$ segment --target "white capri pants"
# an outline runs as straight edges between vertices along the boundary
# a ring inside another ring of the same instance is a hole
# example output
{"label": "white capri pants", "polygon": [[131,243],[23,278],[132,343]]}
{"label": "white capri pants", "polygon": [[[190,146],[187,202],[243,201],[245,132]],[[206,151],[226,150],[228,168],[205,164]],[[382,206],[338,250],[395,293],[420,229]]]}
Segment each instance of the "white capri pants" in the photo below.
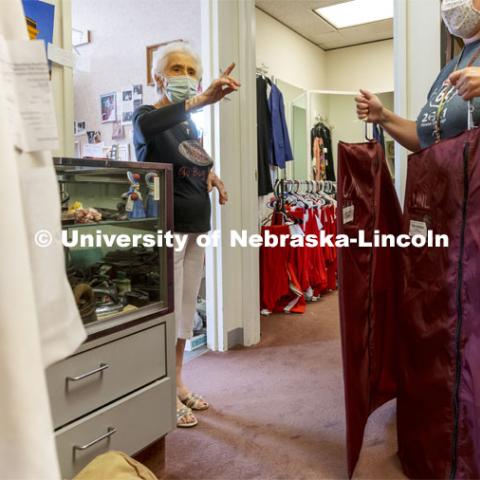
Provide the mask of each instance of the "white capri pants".
{"label": "white capri pants", "polygon": [[197,298],[201,283],[204,265],[205,249],[198,246],[196,241],[199,234],[178,234],[181,235],[186,235],[188,238],[184,248],[180,251],[174,250],[174,298],[175,318],[177,339],[188,339],[192,337],[195,314],[196,310]]}

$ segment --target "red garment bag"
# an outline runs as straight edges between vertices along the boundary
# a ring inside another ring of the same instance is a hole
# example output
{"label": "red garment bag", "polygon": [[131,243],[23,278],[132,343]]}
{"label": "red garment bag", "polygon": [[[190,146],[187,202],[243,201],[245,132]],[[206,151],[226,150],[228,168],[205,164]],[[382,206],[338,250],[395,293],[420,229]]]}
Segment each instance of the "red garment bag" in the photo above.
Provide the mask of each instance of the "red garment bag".
{"label": "red garment bag", "polygon": [[[370,414],[381,405],[396,396],[397,390],[396,380],[397,350],[397,328],[400,285],[400,256],[397,248],[362,248],[352,243],[348,248],[337,249],[339,261],[339,293],[346,406],[348,473],[351,478],[358,459],[362,444],[365,425]],[[401,230],[401,211],[390,175],[385,161],[383,149],[376,141],[357,144],[339,143],[338,168],[338,190],[337,231],[339,235],[346,235],[351,238],[357,238],[360,230],[365,230],[365,241],[371,241],[375,230],[384,233],[398,235]]]}
{"label": "red garment bag", "polygon": [[405,269],[403,296],[403,313],[399,335],[399,357],[398,428],[399,454],[405,473],[411,478],[436,478],[469,479],[480,478],[480,147],[480,130],[475,129],[421,151],[409,157],[403,228],[405,232],[431,229],[436,234],[448,234],[450,241],[450,248],[411,248],[405,252]]}

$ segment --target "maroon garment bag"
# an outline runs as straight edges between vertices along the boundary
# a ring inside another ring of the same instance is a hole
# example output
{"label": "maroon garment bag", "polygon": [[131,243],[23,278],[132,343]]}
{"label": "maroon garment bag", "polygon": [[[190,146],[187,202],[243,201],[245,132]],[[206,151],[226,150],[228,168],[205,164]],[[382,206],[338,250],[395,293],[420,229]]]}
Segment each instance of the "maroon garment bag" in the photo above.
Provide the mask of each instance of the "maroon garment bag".
{"label": "maroon garment bag", "polygon": [[397,420],[398,424],[399,455],[405,472],[410,478],[435,478],[468,479],[480,478],[480,158],[480,131],[475,129],[409,156],[403,230],[408,233],[412,227],[422,230],[426,227],[436,234],[448,234],[450,242],[449,248],[411,248],[405,251],[405,268],[403,296],[403,313],[399,335],[399,383]]}
{"label": "maroon garment bag", "polygon": [[[348,474],[352,476],[361,449],[365,425],[370,414],[381,405],[396,396],[397,390],[396,380],[397,350],[397,321],[400,286],[400,252],[395,248],[361,248],[355,244],[347,248],[339,248],[339,295],[344,373],[347,434]],[[375,230],[384,233],[398,235],[401,231],[401,210],[385,160],[383,149],[376,141],[357,144],[339,143],[338,166],[338,203],[337,228],[338,234],[357,238],[361,229],[365,230],[365,241],[371,241]]]}

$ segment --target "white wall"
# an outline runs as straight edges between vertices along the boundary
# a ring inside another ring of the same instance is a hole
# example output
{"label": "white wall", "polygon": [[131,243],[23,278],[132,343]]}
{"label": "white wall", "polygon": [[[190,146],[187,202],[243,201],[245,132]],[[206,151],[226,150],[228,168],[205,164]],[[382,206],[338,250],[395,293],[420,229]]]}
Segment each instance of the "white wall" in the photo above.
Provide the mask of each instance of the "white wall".
{"label": "white wall", "polygon": [[[441,25],[440,2],[436,0],[395,0],[395,112],[414,121],[426,101],[428,92],[441,68]],[[397,192],[403,202],[406,179],[407,167],[407,151],[396,144],[396,171],[395,175]]]}
{"label": "white wall", "polygon": [[[73,92],[73,73],[72,68],[52,63],[52,89],[56,114],[59,138],[59,147],[58,151],[54,152],[54,156],[72,156],[73,152],[73,104],[72,100]],[[55,10],[53,40],[53,44],[68,51],[71,51],[71,41],[70,2],[63,0],[43,0],[49,3],[55,5]]]}
{"label": "white wall", "polygon": [[260,10],[256,8],[256,60],[258,66],[264,63],[269,67],[269,74],[293,85],[308,90],[312,90],[325,88],[326,56],[324,51],[280,23]]}
{"label": "white wall", "polygon": [[393,39],[379,42],[333,50],[326,52],[326,87],[328,90],[347,91],[358,91],[359,88],[364,88],[376,92],[382,92],[393,91],[394,87],[393,52]]}
{"label": "white wall", "polygon": [[205,76],[208,81],[218,75],[219,70],[232,62],[237,64],[234,74],[243,85],[238,93],[230,95],[231,101],[218,103],[208,109],[212,114],[206,130],[207,148],[215,160],[215,167],[225,183],[229,196],[229,203],[221,208],[215,197],[212,202],[212,226],[213,230],[222,229],[221,248],[207,249],[207,318],[215,320],[216,327],[208,329],[208,344],[212,349],[224,350],[236,344],[252,345],[260,341],[259,268],[259,250],[254,248],[231,248],[229,240],[231,230],[246,230],[252,234],[258,231],[258,184],[256,180],[257,158],[256,109],[254,0],[202,0],[202,20],[204,31],[203,43]]}
{"label": "white wall", "polygon": [[256,44],[257,66],[264,62],[269,68],[269,73],[282,80],[306,90],[321,90],[356,91],[360,88],[366,88],[376,92],[393,91],[394,86],[393,67],[393,40],[389,40],[335,50],[325,51],[294,32],[259,9],[256,9]]}
{"label": "white wall", "polygon": [[[146,46],[156,44],[181,38],[190,41],[197,50],[201,52],[201,42],[200,1],[193,0],[72,0],[72,23],[74,28],[87,29],[92,32],[92,43],[78,48],[78,52],[90,65],[90,72],[74,71],[75,121],[86,121],[87,130],[100,130],[105,144],[111,145],[112,124],[101,124],[99,95],[128,88],[133,84],[144,84],[144,103],[152,103],[155,97],[153,87],[146,87]],[[126,127],[126,139],[114,142],[125,143],[129,137],[131,127]],[[81,141],[87,141],[84,135]],[[188,15],[181,14],[188,11]]]}

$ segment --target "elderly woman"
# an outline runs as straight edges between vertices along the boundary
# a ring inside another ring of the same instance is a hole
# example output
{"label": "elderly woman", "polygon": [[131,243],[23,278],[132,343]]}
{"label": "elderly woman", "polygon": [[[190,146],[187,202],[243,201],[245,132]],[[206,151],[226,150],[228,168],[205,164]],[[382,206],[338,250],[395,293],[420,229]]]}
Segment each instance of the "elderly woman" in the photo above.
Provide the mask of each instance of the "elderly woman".
{"label": "elderly woman", "polygon": [[214,80],[208,89],[201,93],[199,85],[202,74],[202,69],[199,57],[187,43],[175,43],[167,46],[157,53],[152,72],[159,100],[153,105],[142,105],[133,114],[134,136],[133,140],[138,161],[172,163],[174,172],[173,184],[174,190],[174,233],[187,235],[187,242],[182,251],[174,251],[175,313],[177,342],[176,349],[177,427],[191,427],[199,423],[191,411],[208,409],[208,404],[200,395],[192,393],[182,380],[182,367],[185,341],[192,336],[197,296],[200,286],[204,262],[204,250],[195,243],[198,236],[209,231],[211,209],[209,191],[214,187],[218,188],[220,204],[224,204],[228,199],[221,180],[212,173],[213,161],[200,144],[198,130],[190,117],[190,113],[221,100],[227,95],[238,90],[240,84],[229,76],[235,65],[230,65],[219,79]]}

